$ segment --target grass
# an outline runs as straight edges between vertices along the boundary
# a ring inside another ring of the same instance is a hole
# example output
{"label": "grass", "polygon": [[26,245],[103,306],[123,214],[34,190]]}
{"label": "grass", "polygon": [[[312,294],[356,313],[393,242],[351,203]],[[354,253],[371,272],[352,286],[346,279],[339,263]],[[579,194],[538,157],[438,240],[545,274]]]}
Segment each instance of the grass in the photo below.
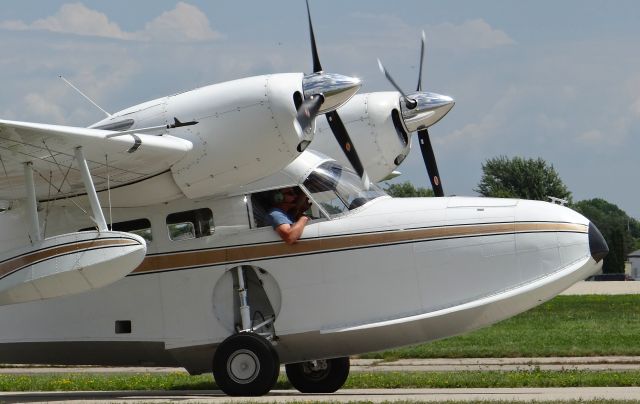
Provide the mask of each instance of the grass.
{"label": "grass", "polygon": [[621,372],[565,371],[547,371],[535,370],[533,371],[474,371],[440,372],[410,372],[356,373],[351,374],[344,388],[360,389],[365,388],[484,388],[529,387],[633,387],[640,386],[640,371]]}
{"label": "grass", "polygon": [[401,358],[449,358],[472,357],[537,357],[560,356],[631,356],[640,355],[640,345],[637,340],[640,333],[640,295],[588,295],[586,296],[559,296],[544,304],[510,319],[486,328],[464,335],[424,344],[365,355],[360,357],[391,360]]}
{"label": "grass", "polygon": [[[353,372],[343,388],[350,389],[381,388],[488,388],[513,387],[640,387],[640,371],[609,371],[601,372],[568,370],[562,371],[512,371],[506,372],[494,371],[432,372]],[[218,388],[210,375],[192,376],[182,373],[158,374],[77,374],[68,374],[0,375],[0,391],[119,391],[136,390],[140,391],[159,390],[214,390]],[[275,389],[293,389],[285,376],[281,374]]]}

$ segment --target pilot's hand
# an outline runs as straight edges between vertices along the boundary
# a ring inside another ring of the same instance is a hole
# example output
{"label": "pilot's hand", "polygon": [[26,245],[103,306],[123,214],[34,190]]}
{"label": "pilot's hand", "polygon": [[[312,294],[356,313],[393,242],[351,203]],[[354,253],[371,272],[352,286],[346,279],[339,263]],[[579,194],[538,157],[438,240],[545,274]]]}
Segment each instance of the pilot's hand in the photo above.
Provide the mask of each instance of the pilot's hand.
{"label": "pilot's hand", "polygon": [[305,212],[311,208],[311,203],[308,198],[307,199],[306,195],[300,197],[297,203],[296,212],[298,213],[294,216],[299,217],[305,213],[303,212]]}

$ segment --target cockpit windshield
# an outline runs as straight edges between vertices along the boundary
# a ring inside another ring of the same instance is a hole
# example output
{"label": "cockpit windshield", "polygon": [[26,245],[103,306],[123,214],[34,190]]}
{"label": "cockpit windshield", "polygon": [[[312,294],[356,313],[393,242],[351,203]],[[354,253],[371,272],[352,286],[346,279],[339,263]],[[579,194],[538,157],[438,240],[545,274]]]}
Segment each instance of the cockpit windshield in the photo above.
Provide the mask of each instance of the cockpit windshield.
{"label": "cockpit windshield", "polygon": [[303,184],[311,197],[317,205],[332,217],[347,212],[360,206],[367,202],[386,194],[376,184],[370,184],[369,190],[365,190],[362,180],[357,174],[350,169],[339,165],[333,162],[325,162],[316,168],[307,178]]}

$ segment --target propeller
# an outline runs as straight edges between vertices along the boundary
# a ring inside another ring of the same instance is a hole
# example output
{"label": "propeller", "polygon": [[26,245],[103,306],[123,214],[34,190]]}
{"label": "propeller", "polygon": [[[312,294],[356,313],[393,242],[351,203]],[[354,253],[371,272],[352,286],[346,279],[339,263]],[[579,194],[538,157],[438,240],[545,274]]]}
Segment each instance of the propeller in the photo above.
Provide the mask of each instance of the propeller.
{"label": "propeller", "polygon": [[[423,129],[418,129],[418,138],[421,152],[434,193],[435,197],[440,197],[445,196],[441,182],[434,153],[427,126]],[[426,38],[424,30],[422,32],[418,82],[416,92],[422,92],[422,80],[423,64],[425,49]]]}
{"label": "propeller", "polygon": [[384,67],[378,58],[379,67],[381,71],[396,90],[401,94],[403,102],[401,106],[403,121],[407,130],[410,132],[417,131],[421,152],[435,196],[440,197],[444,196],[444,193],[435,157],[428,130],[428,127],[436,123],[447,114],[454,104],[453,98],[446,96],[422,91],[422,72],[426,38],[423,30],[422,35],[420,57],[418,82],[416,92],[407,95],[396,83],[388,72]]}
{"label": "propeller", "polygon": [[[324,113],[337,142],[358,175],[362,178],[365,188],[369,189],[370,181],[348,133],[336,109],[347,102],[355,93],[361,84],[359,79],[324,72],[320,60],[317,49],[308,0],[306,1],[313,65],[313,73],[306,76],[303,80],[304,97],[305,99],[298,109],[296,120],[300,128],[305,131],[311,130],[315,117],[320,113]],[[348,91],[342,90],[347,87]]]}

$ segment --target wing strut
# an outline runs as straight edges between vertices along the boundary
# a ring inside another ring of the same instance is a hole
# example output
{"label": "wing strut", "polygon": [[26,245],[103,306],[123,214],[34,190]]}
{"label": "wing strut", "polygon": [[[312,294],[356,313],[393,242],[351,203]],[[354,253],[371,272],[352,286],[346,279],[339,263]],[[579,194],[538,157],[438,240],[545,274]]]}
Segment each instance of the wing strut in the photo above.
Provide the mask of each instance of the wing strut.
{"label": "wing strut", "polygon": [[39,222],[37,210],[37,202],[34,183],[32,162],[26,162],[24,165],[24,171],[26,191],[27,213],[30,229],[29,233],[32,243],[36,242],[41,240],[41,235],[39,227]]}
{"label": "wing strut", "polygon": [[92,220],[93,219],[97,226],[99,231],[107,231],[108,229],[105,218],[102,211],[88,167],[81,147],[77,147],[75,150],[75,157],[79,167],[93,214]]}

